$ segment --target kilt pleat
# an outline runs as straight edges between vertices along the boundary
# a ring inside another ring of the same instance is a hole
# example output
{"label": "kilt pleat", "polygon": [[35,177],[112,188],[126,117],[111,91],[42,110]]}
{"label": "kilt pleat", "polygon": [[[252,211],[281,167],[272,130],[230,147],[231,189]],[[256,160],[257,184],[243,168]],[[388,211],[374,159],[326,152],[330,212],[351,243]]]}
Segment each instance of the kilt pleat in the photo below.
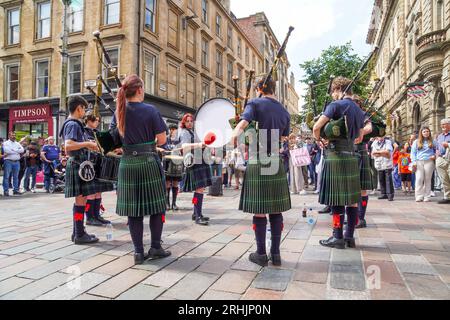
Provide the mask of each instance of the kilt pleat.
{"label": "kilt pleat", "polygon": [[360,174],[360,178],[361,190],[373,190],[374,188],[372,176],[372,173],[370,165],[370,161],[369,157],[368,152],[364,150],[365,151],[359,151],[360,156],[359,160]]}
{"label": "kilt pleat", "polygon": [[82,156],[76,159],[72,157],[68,160],[66,168],[65,183],[65,198],[72,198],[80,196],[87,196],[95,194],[99,192],[96,185],[101,183],[97,181],[87,182],[83,181],[79,176],[78,172],[80,168],[80,164],[88,158]]}
{"label": "kilt pleat", "polygon": [[325,157],[319,198],[319,202],[324,205],[335,206],[345,206],[355,204],[359,202],[361,195],[360,172],[358,162],[359,157],[348,154],[344,154],[332,152]]}
{"label": "kilt pleat", "polygon": [[[282,160],[278,158],[271,160],[269,164],[264,164],[260,161],[250,161],[245,172],[243,185],[240,199],[239,210],[247,213],[258,214],[276,214],[288,211],[292,208],[287,177]],[[278,171],[273,175],[263,175],[261,170],[266,170],[274,164],[273,160],[278,162]]]}
{"label": "kilt pleat", "polygon": [[206,164],[197,164],[190,168],[187,168],[184,176],[183,185],[183,192],[193,192],[196,190],[208,187],[212,185],[212,179],[210,166]]}
{"label": "kilt pleat", "polygon": [[162,214],[166,212],[165,195],[166,190],[163,183],[164,177],[160,163],[153,156],[143,155],[144,156],[130,157],[124,156],[120,162],[119,171],[117,193],[117,207],[116,212],[119,216],[134,217],[141,217],[158,214]]}

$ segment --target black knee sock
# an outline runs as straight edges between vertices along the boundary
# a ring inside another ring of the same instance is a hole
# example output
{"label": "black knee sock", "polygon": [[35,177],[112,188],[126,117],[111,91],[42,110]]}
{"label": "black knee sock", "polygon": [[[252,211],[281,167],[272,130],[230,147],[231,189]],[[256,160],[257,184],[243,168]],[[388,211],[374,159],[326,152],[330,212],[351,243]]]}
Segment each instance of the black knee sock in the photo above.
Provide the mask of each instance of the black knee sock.
{"label": "black knee sock", "polygon": [[157,215],[154,215],[150,216],[150,220],[151,242],[151,247],[155,249],[161,249],[161,240],[163,228],[163,226],[165,222],[165,215],[161,214]]}
{"label": "black knee sock", "polygon": [[73,217],[74,231],[74,235],[77,237],[81,237],[85,234],[84,227],[84,222],[85,206],[78,206],[74,205],[73,210]]}
{"label": "black knee sock", "polygon": [[346,210],[347,216],[347,220],[348,222],[346,231],[345,236],[346,239],[353,239],[354,237],[354,233],[357,222],[358,216],[358,208],[352,207],[347,207]]}
{"label": "black knee sock", "polygon": [[369,196],[363,196],[360,201],[358,207],[359,219],[364,220],[365,218],[366,213],[369,200]]}
{"label": "black knee sock", "polygon": [[166,188],[166,193],[167,191],[166,198],[166,203],[170,205],[170,194],[171,188],[169,187],[170,188]]}
{"label": "black knee sock", "polygon": [[269,216],[271,227],[271,237],[272,235],[271,244],[271,253],[274,254],[280,254],[280,246],[283,228],[283,215],[281,214],[273,214]]}
{"label": "black knee sock", "polygon": [[332,206],[331,208],[333,216],[333,236],[337,239],[343,239],[343,227],[345,216],[345,207],[341,206]]}
{"label": "black knee sock", "polygon": [[93,200],[87,200],[87,202],[85,208],[86,218],[89,219],[93,219],[94,217],[96,201],[95,199]]}
{"label": "black knee sock", "polygon": [[144,252],[143,238],[144,224],[144,218],[142,217],[128,217],[128,224],[133,244],[135,249],[135,253],[139,254],[143,254]]}
{"label": "black knee sock", "polygon": [[96,218],[100,217],[100,211],[102,200],[102,198],[98,198],[100,199],[95,199],[95,203],[94,216]]}
{"label": "black knee sock", "polygon": [[177,187],[172,187],[172,205],[176,205],[176,202],[179,188]]}
{"label": "black knee sock", "polygon": [[199,199],[198,208],[200,217],[204,216],[203,215],[202,211],[203,207],[203,204],[204,194],[199,194],[199,198],[197,199]]}
{"label": "black knee sock", "polygon": [[196,218],[196,219],[200,218],[199,209],[198,211],[199,199],[199,195],[198,193],[194,193],[193,197],[192,202],[194,206],[194,214]]}
{"label": "black knee sock", "polygon": [[266,238],[267,218],[265,217],[263,218],[253,217],[253,228],[255,232],[256,241],[257,245],[257,253],[261,255],[267,254],[266,249]]}

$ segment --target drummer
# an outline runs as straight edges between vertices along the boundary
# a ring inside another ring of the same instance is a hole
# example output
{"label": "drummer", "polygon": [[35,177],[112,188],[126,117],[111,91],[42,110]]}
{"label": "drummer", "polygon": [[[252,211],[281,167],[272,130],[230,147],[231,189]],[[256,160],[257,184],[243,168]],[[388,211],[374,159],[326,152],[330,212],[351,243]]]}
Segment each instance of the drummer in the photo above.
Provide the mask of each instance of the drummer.
{"label": "drummer", "polygon": [[[168,257],[172,254],[161,247],[161,239],[165,218],[166,209],[165,202],[165,184],[163,178],[164,174],[156,150],[156,145],[165,145],[167,128],[158,110],[153,106],[143,103],[145,91],[143,81],[136,75],[130,75],[124,81],[118,93],[116,114],[118,131],[123,139],[123,156],[120,163],[118,178],[117,197],[117,215],[128,217],[129,228],[135,251],[134,259],[136,264],[143,264],[147,258],[154,260]],[[147,255],[144,254],[143,236],[145,216],[150,216],[151,248]]]}
{"label": "drummer", "polygon": [[[183,167],[182,160],[178,162],[175,162],[167,157],[164,161],[164,167],[166,174],[166,188],[167,192],[166,197],[166,202],[167,210],[171,210],[178,211],[179,209],[176,204],[177,197],[179,190],[179,183],[182,179],[183,171]],[[180,143],[180,139],[178,137],[178,127],[173,124],[169,126],[169,136],[166,143],[163,147],[164,150],[168,152],[172,156],[181,156],[181,152],[172,152],[178,147]],[[170,193],[172,190],[172,204],[170,204]]]}
{"label": "drummer", "polygon": [[[100,214],[102,203],[102,192],[106,192],[113,191],[113,185],[114,184],[96,181],[94,183],[96,193],[88,196],[85,210],[86,216],[86,224],[93,226],[100,226],[110,224],[111,222],[103,218]],[[95,141],[95,133],[100,122],[100,118],[95,116],[94,111],[90,111],[86,113],[85,120],[85,134],[88,140]]]}
{"label": "drummer", "polygon": [[182,146],[184,155],[185,157],[191,153],[195,156],[193,158],[194,164],[191,168],[186,168],[186,172],[183,181],[183,192],[194,192],[193,200],[192,201],[194,205],[194,212],[192,218],[197,224],[205,226],[209,224],[210,219],[202,214],[203,201],[205,188],[212,185],[211,173],[210,166],[204,162],[202,150],[207,146],[199,140],[194,133],[194,116],[191,114],[186,114],[183,118],[181,123],[180,142]]}

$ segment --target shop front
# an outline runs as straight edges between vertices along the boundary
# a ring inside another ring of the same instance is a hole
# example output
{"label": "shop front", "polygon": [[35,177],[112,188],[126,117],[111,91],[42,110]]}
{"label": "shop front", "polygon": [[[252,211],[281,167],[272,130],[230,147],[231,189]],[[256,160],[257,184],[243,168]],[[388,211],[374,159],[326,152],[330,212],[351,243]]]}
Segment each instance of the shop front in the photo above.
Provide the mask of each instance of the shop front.
{"label": "shop front", "polygon": [[37,105],[14,107],[9,108],[9,131],[15,131],[19,141],[23,137],[28,136],[35,138],[54,136],[54,128],[52,113],[52,109],[50,104],[44,104],[40,105]]}

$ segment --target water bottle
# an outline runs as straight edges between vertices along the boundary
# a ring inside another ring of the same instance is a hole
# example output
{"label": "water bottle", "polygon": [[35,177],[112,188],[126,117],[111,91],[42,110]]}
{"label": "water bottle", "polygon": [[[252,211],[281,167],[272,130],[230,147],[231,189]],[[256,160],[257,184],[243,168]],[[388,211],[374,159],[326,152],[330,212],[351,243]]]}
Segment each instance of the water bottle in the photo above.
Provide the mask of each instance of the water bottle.
{"label": "water bottle", "polygon": [[106,225],[106,240],[109,241],[113,241],[113,225],[110,223]]}
{"label": "water bottle", "polygon": [[305,202],[302,212],[302,216],[303,218],[307,218],[307,211],[306,204]]}
{"label": "water bottle", "polygon": [[313,215],[313,211],[311,207],[309,210],[309,214],[307,220],[308,225],[313,226],[314,226],[315,222],[315,219]]}
{"label": "water bottle", "polygon": [[270,252],[271,248],[271,231],[270,227],[268,227],[266,233],[266,244],[267,252]]}

